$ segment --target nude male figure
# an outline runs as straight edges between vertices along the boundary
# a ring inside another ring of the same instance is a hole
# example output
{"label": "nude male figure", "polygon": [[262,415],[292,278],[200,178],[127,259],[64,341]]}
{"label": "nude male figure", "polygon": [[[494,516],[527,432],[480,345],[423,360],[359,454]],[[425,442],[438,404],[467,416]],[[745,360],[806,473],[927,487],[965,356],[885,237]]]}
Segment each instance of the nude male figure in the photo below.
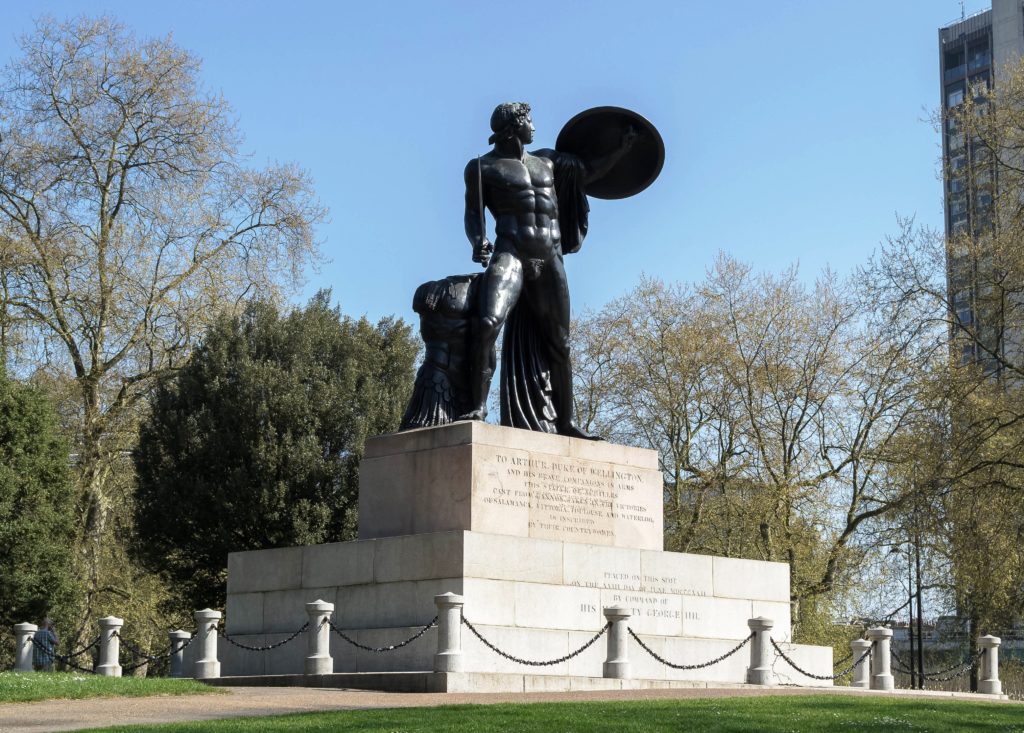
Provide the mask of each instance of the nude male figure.
{"label": "nude male figure", "polygon": [[[556,168],[565,164],[578,166],[587,182],[601,177],[628,151],[637,135],[632,129],[625,133],[620,149],[598,161],[586,163],[573,156],[550,149],[527,152],[524,147],[533,141],[534,129],[528,103],[508,103],[497,106],[491,118],[493,150],[470,162],[465,169],[466,193],[465,230],[473,246],[473,260],[487,267],[481,279],[479,312],[473,335],[470,387],[472,410],[460,419],[485,419],[486,402],[494,369],[494,343],[510,311],[516,304],[529,309],[538,337],[545,348],[555,404],[557,433],[571,437],[597,439],[576,426],[573,420],[572,373],[569,349],[570,299],[565,272],[555,184]],[[487,241],[480,202],[495,217],[495,243]]]}

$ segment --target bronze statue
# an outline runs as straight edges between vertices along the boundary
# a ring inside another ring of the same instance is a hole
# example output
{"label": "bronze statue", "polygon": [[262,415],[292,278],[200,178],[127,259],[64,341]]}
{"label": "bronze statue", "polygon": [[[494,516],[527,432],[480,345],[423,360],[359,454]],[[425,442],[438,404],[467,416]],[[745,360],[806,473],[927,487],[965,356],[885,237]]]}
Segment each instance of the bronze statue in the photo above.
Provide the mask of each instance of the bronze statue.
{"label": "bronze statue", "polygon": [[[468,353],[468,372],[454,379],[448,369],[447,383],[468,389],[448,402],[453,405],[468,403],[469,407],[458,419],[486,419],[486,402],[495,365],[495,342],[504,325],[500,395],[502,425],[596,440],[573,421],[572,372],[569,345],[570,300],[562,255],[579,251],[588,228],[588,193],[605,198],[620,198],[641,191],[657,177],[663,161],[663,146],[655,128],[637,114],[614,107],[594,108],[578,115],[564,127],[555,149],[526,150],[535,133],[528,103],[500,104],[491,116],[493,150],[470,161],[465,170],[466,193],[465,230],[473,246],[473,260],[487,268],[472,285],[477,303],[469,305],[471,328],[467,330],[444,330],[448,352]],[[437,333],[440,314],[417,307],[428,348],[428,356],[417,378],[417,389],[403,423],[403,429],[436,424],[444,418],[424,404],[425,372],[432,358],[427,331]],[[486,234],[485,209],[495,218],[495,239],[492,245]]]}
{"label": "bronze statue", "polygon": [[413,310],[420,315],[420,331],[425,347],[424,361],[417,373],[413,394],[401,423],[400,430],[449,424],[470,409],[469,368],[469,339],[471,322],[475,315],[479,298],[478,287],[482,272],[466,275],[455,275],[436,281],[427,282],[417,288],[413,301]]}

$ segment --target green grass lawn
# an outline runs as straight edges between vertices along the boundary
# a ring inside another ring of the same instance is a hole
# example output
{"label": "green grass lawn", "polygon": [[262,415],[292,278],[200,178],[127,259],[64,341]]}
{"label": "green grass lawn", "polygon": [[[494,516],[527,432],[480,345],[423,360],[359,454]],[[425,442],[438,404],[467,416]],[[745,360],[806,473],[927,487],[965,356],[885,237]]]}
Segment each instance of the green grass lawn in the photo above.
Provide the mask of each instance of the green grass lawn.
{"label": "green grass lawn", "polygon": [[92,697],[123,696],[174,695],[219,692],[223,691],[189,679],[144,678],[127,677],[117,678],[96,676],[89,674],[57,673],[26,673],[4,672],[0,674],[0,702],[24,702],[51,699],[76,699]]}
{"label": "green grass lawn", "polygon": [[101,729],[108,732],[123,731],[193,732],[197,731],[262,733],[274,731],[350,733],[444,733],[450,731],[471,731],[475,733],[652,733],[690,731],[794,731],[801,733],[824,731],[1000,731],[1024,731],[1024,705],[976,702],[843,696],[782,696],[751,698],[724,698],[696,700],[479,705],[349,711],[148,726],[124,726]]}

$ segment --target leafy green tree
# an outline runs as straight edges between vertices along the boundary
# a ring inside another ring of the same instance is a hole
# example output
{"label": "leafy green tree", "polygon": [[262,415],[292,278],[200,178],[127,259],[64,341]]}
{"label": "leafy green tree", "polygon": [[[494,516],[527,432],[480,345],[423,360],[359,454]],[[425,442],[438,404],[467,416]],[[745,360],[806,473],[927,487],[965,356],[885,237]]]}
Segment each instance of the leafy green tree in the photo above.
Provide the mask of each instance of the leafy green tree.
{"label": "leafy green tree", "polygon": [[15,623],[39,620],[42,616],[63,611],[73,594],[70,572],[75,525],[75,493],[70,469],[67,442],[61,437],[56,412],[38,389],[13,381],[0,369],[0,549],[0,627],[6,635]]}
{"label": "leafy green tree", "polygon": [[190,362],[172,379],[160,384],[152,400],[152,416],[142,427],[135,459],[138,475],[136,514],[140,556],[150,568],[163,572],[180,588],[182,600],[196,607],[221,605],[224,601],[226,560],[228,552],[353,539],[355,526],[359,462],[367,436],[396,430],[411,388],[417,345],[409,327],[400,320],[384,319],[377,324],[345,317],[329,304],[329,292],[319,292],[306,307],[284,315],[267,302],[251,302],[241,316],[219,318]]}

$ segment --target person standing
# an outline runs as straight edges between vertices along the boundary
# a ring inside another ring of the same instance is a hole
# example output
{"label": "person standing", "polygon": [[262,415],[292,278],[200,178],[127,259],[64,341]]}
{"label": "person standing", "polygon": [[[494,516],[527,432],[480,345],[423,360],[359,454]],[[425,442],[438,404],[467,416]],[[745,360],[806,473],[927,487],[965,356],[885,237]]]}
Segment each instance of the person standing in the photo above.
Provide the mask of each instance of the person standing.
{"label": "person standing", "polygon": [[47,617],[43,621],[40,627],[34,634],[33,655],[33,666],[36,671],[53,671],[57,645],[60,640],[51,618]]}

